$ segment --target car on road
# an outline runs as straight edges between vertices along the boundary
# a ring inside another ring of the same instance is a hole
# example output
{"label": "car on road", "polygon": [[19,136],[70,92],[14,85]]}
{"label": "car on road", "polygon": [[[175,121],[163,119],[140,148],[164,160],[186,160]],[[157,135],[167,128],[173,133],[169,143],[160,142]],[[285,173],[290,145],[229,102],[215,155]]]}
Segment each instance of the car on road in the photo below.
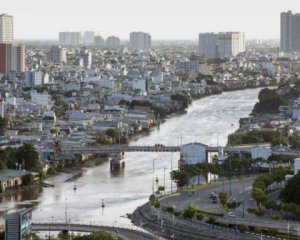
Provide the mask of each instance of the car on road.
{"label": "car on road", "polygon": [[230,217],[235,218],[236,216],[234,212],[229,212],[226,214]]}
{"label": "car on road", "polygon": [[210,198],[213,199],[217,198],[219,196],[215,193],[213,192],[210,194]]}

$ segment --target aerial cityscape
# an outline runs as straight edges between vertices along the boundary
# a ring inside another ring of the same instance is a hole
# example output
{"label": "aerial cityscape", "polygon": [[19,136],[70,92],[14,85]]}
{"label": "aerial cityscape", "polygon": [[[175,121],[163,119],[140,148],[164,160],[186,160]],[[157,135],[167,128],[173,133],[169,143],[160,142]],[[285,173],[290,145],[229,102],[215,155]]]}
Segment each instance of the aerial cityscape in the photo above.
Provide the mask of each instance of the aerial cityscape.
{"label": "aerial cityscape", "polygon": [[154,3],[131,0],[105,2],[90,0],[78,4],[70,1],[4,0],[0,16],[0,240],[70,240],[132,240],[139,239],[208,240],[279,239],[300,240],[300,5],[294,0],[279,1],[272,4],[271,0],[248,2],[243,6],[236,0],[203,3],[153,0]]}

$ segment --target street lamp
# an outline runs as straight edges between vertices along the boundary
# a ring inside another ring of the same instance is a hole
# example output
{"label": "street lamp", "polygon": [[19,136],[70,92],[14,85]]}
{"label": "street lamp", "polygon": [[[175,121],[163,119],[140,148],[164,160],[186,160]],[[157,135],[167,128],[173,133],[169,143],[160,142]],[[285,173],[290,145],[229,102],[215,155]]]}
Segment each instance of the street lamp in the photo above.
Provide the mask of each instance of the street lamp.
{"label": "street lamp", "polygon": [[153,172],[152,187],[152,193],[154,196],[155,192],[155,182],[154,184],[155,180],[154,176],[155,166],[155,160],[156,160],[158,159],[153,159]]}
{"label": "street lamp", "polygon": [[67,206],[67,198],[65,198],[65,219],[66,225],[68,223],[68,219]]}
{"label": "street lamp", "polygon": [[50,218],[49,229],[49,240],[51,239],[51,234],[50,232],[51,228],[50,230],[51,226],[51,223],[52,225],[53,219],[55,217],[51,216]]}

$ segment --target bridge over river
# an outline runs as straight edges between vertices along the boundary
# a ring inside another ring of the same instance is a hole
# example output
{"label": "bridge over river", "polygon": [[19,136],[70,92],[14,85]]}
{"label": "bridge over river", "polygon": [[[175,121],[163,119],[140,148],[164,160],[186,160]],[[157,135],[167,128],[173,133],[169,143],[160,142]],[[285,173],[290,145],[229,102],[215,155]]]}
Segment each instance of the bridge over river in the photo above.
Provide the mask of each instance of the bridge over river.
{"label": "bridge over river", "polygon": [[[181,152],[182,148],[182,146],[166,146],[162,145],[158,146],[138,146],[118,145],[114,145],[110,146],[94,147],[70,148],[62,148],[62,152],[72,153],[77,154],[92,153],[90,154],[105,153],[109,153],[132,152]],[[205,148],[207,152],[216,152],[220,151],[229,152],[246,152],[250,153],[253,146],[247,146],[227,147],[207,146],[203,144],[200,144]]]}
{"label": "bridge over river", "polygon": [[132,226],[130,227],[122,227],[106,226],[94,224],[90,223],[91,224],[79,224],[71,223],[73,224],[65,223],[60,223],[54,222],[56,223],[32,223],[32,231],[46,232],[50,235],[51,235],[51,231],[55,232],[62,231],[69,231],[74,232],[89,233],[102,230],[111,233],[111,234],[126,240],[139,239],[150,240],[157,239],[155,236],[148,232],[140,228]]}

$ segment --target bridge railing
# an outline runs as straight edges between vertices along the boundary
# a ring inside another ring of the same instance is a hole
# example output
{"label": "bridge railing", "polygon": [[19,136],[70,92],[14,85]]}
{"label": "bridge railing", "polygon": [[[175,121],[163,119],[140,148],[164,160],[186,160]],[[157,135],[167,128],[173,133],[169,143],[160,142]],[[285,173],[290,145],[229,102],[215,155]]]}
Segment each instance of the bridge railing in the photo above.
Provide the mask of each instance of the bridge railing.
{"label": "bridge railing", "polygon": [[31,224],[38,226],[45,226],[49,227],[53,226],[67,227],[65,228],[71,227],[73,228],[77,226],[80,227],[94,227],[112,229],[117,228],[115,229],[120,229],[129,230],[146,234],[150,235],[152,234],[142,228],[134,225],[121,223],[114,222],[112,223],[92,221],[81,221],[73,220],[67,223],[64,221],[58,220],[54,220],[50,222],[41,220],[34,220]]}

